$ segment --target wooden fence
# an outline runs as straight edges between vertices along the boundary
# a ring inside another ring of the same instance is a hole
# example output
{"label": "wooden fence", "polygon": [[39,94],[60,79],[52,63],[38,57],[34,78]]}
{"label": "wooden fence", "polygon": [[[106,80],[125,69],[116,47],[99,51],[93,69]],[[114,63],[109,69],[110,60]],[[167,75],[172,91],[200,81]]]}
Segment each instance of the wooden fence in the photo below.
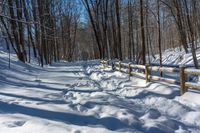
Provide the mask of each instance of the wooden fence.
{"label": "wooden fence", "polygon": [[[117,62],[113,62],[109,63],[109,61],[102,60],[101,63],[104,67],[104,68],[108,67],[112,67],[113,70],[117,70],[121,72],[129,74],[131,76],[137,76],[146,80],[146,82],[150,82],[151,80],[161,81],[178,85],[180,85],[180,95],[182,95],[189,89],[200,89],[200,84],[192,82],[188,82],[187,79],[187,75],[200,75],[200,69],[189,68],[190,66],[189,67],[185,66],[173,67],[164,66],[162,67],[154,65],[141,65],[129,63],[123,63],[119,61]],[[177,80],[170,78],[163,77],[152,75],[151,71],[152,72],[160,72],[165,73],[163,72],[171,73],[175,73],[179,74],[179,79],[181,80]],[[140,72],[133,71],[133,69],[136,69]]]}

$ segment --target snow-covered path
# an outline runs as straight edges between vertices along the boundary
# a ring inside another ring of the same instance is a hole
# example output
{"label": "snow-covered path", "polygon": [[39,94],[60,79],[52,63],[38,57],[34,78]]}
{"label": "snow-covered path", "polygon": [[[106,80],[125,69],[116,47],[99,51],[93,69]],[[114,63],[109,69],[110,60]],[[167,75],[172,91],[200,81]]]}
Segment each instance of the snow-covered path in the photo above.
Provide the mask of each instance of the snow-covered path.
{"label": "snow-covered path", "polygon": [[[147,132],[151,133],[170,132],[200,132],[200,107],[199,98],[200,94],[197,92],[189,92],[179,98],[179,90],[178,86],[161,83],[157,83],[153,82],[146,84],[144,80],[126,75],[119,72],[114,72],[108,69],[104,70],[94,62],[89,62],[89,64],[81,63],[58,63],[48,67],[44,68],[37,67],[33,65],[24,65],[16,61],[12,61],[12,70],[7,70],[5,64],[1,64],[0,77],[0,132],[25,133],[45,133],[56,132],[54,133],[65,132],[83,133],[96,132],[104,133],[113,132]],[[3,62],[3,57],[0,61]]]}

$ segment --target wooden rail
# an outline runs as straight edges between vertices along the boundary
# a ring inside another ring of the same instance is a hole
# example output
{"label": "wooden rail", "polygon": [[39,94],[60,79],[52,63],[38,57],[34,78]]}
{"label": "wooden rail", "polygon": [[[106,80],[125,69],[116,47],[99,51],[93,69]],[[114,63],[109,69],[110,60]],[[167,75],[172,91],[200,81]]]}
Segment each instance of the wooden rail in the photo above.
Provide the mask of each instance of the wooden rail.
{"label": "wooden rail", "polygon": [[[121,72],[129,74],[131,76],[137,76],[146,80],[146,82],[151,82],[149,81],[154,80],[166,82],[168,83],[180,85],[180,95],[183,95],[189,89],[200,89],[200,84],[192,82],[188,82],[187,79],[187,75],[200,75],[200,69],[197,69],[189,68],[185,66],[174,67],[164,66],[163,67],[152,65],[141,65],[129,63],[123,63],[119,61],[120,62],[112,62],[112,64],[111,66],[113,70],[117,70]],[[169,78],[156,76],[151,73],[153,71],[160,72],[175,73],[179,74],[180,80],[177,80]],[[103,68],[110,66],[109,62],[107,61],[101,61],[101,64],[105,67]],[[141,71],[142,72],[137,72],[132,70],[137,69]]]}

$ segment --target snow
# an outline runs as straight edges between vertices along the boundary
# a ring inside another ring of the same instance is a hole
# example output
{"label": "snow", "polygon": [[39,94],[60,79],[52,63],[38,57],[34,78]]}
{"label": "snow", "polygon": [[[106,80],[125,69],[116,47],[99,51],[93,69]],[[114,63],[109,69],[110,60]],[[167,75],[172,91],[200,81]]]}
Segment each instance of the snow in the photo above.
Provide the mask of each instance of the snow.
{"label": "snow", "polygon": [[[176,48],[168,49],[163,52],[162,55],[162,63],[168,65],[179,65],[194,66],[191,50],[191,48],[188,48],[189,52],[189,53],[186,54],[184,50],[183,49],[183,48],[178,47]],[[198,62],[200,63],[200,40],[198,40],[197,43],[197,48],[196,53]],[[157,58],[153,59],[152,57],[151,61],[154,63],[160,64],[159,63],[159,55],[154,56]]]}
{"label": "snow", "polygon": [[71,63],[67,62],[54,63],[52,66],[38,67],[36,62],[29,64],[24,64],[18,61],[15,54],[11,54],[11,69],[8,69],[8,54],[1,49],[0,54],[0,133],[60,133],[87,133],[91,132],[102,133],[114,133],[118,132],[137,133],[144,132],[151,133],[170,132],[181,133],[200,132],[200,92],[191,90],[182,96],[179,96],[179,86],[158,82],[151,82],[147,83],[142,79],[135,77],[131,77],[127,74],[111,70],[111,68],[102,69],[98,61],[78,62]]}

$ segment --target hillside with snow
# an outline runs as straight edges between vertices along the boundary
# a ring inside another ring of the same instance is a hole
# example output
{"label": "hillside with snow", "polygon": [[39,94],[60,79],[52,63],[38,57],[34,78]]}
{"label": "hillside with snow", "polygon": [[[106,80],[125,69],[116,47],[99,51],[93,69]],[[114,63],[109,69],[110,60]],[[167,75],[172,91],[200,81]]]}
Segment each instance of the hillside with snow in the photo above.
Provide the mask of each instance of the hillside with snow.
{"label": "hillside with snow", "polygon": [[[182,96],[179,95],[179,86],[158,82],[151,82],[147,83],[142,79],[135,77],[129,77],[129,75],[114,71],[109,68],[103,70],[98,61],[78,62],[69,63],[65,62],[55,63],[51,66],[39,67],[36,62],[31,64],[24,64],[18,61],[15,54],[11,54],[11,69],[8,68],[8,53],[1,47],[0,56],[0,133],[88,133],[109,133],[123,132],[132,133],[136,132],[157,133],[170,133],[174,132],[179,133],[195,133],[200,132],[200,91],[196,91],[190,90]],[[164,63],[173,64],[178,64],[181,62],[188,64],[192,63],[191,54],[184,54],[183,52],[178,52],[171,50],[167,50],[164,55]],[[183,55],[180,62],[178,55]],[[198,57],[200,59],[200,51],[197,51]]]}
{"label": "hillside with snow", "polygon": [[[163,58],[162,62],[163,64],[176,65],[186,65],[193,66],[194,62],[193,64],[192,52],[191,54],[191,48],[188,48],[189,52],[189,53],[186,54],[184,50],[182,49],[184,48],[176,47],[178,48],[173,48],[165,50],[162,54],[162,58]],[[198,39],[197,44],[197,48],[196,53],[198,62],[200,63],[200,43]],[[159,55],[155,55],[156,58],[155,59],[151,58],[151,60],[154,64],[155,63],[159,64]]]}

